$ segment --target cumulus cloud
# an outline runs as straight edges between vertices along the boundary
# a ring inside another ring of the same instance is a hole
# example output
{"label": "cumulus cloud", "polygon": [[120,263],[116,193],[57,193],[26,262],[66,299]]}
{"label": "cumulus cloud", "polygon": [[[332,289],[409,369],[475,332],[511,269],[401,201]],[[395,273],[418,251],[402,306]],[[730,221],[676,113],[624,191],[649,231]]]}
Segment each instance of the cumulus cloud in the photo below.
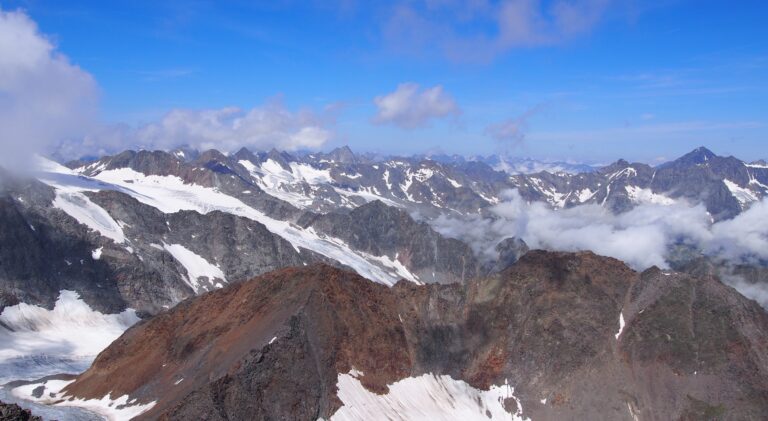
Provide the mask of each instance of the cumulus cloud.
{"label": "cumulus cloud", "polygon": [[58,52],[55,45],[39,31],[37,25],[22,11],[0,11],[0,128],[0,142],[4,146],[0,164],[12,167],[23,165],[31,154],[38,153],[63,140],[81,136],[93,127],[97,110],[98,92],[97,85],[91,75],[70,62],[67,57]]}
{"label": "cumulus cloud", "polygon": [[426,48],[440,50],[449,57],[460,60],[480,58],[489,58],[514,48],[558,44],[589,32],[600,22],[613,0],[558,0],[552,1],[530,0],[504,0],[500,1],[480,0],[467,1],[441,0],[405,1],[394,7],[385,26],[385,37],[396,46],[409,50],[416,48],[422,51]]}
{"label": "cumulus cloud", "polygon": [[697,247],[705,253],[734,260],[768,259],[768,200],[757,204],[733,219],[712,224],[710,216],[702,205],[691,206],[681,203],[670,206],[651,204],[642,204],[627,212],[617,215],[598,205],[584,205],[568,209],[554,210],[540,202],[528,203],[514,190],[507,193],[503,202],[491,208],[492,218],[473,217],[469,221],[442,217],[433,222],[435,228],[442,234],[467,241],[479,256],[488,260],[496,258],[495,245],[506,237],[520,237],[533,248],[567,251],[591,250],[596,253],[617,258],[626,262],[635,269],[642,270],[654,265],[664,268],[668,267],[667,253],[670,246],[682,243]]}
{"label": "cumulus cloud", "polygon": [[431,120],[460,114],[460,109],[451,96],[439,85],[429,88],[421,89],[419,85],[414,83],[404,83],[399,85],[395,91],[384,95],[378,96],[373,100],[378,110],[373,122],[381,124],[391,124],[408,129],[426,126]]}

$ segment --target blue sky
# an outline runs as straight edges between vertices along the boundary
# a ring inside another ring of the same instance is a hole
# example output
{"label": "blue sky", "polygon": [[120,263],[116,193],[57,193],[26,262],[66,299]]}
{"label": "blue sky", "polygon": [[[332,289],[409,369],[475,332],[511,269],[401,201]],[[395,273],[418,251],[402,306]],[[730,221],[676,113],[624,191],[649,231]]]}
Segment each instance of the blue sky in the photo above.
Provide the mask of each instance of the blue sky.
{"label": "blue sky", "polygon": [[[136,129],[161,121],[173,110],[259,109],[276,102],[285,113],[308,113],[304,118],[290,117],[284,128],[312,124],[323,128],[322,141],[299,144],[324,149],[348,143],[354,150],[404,154],[434,151],[471,155],[502,152],[524,156],[604,162],[620,157],[651,162],[677,156],[700,145],[745,159],[767,158],[768,124],[768,9],[764,1],[659,1],[655,2],[594,0],[569,2],[575,7],[563,9],[561,2],[527,0],[455,2],[450,0],[370,2],[334,1],[235,2],[1,1],[3,11],[22,10],[63,56],[92,77],[98,89],[99,124],[123,124]],[[398,92],[404,95],[387,116],[376,101]]]}

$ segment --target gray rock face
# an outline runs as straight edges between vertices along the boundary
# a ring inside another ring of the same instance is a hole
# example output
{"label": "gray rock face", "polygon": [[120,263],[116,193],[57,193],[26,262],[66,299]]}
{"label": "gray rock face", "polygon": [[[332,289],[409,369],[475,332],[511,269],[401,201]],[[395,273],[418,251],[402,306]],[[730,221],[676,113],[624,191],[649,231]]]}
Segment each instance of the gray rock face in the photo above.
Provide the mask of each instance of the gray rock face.
{"label": "gray rock face", "polygon": [[529,251],[528,245],[521,239],[516,237],[513,237],[502,240],[495,248],[499,255],[497,260],[493,262],[493,266],[490,270],[491,273],[500,272],[517,262],[517,261]]}
{"label": "gray rock face", "polygon": [[34,415],[28,410],[22,408],[15,404],[7,404],[0,401],[0,420],[5,421],[42,421],[42,418]]}
{"label": "gray rock face", "polygon": [[61,290],[76,290],[94,308],[104,312],[116,312],[124,309],[125,302],[118,293],[117,281],[111,274],[107,265],[92,258],[92,251],[99,240],[97,236],[59,210],[41,204],[53,198],[52,189],[35,181],[21,181],[5,178],[5,189],[0,195],[0,292],[7,297],[14,297],[19,301],[41,305],[48,308],[52,307]]}
{"label": "gray rock face", "polygon": [[414,221],[405,211],[385,205],[380,201],[374,201],[354,209],[348,213],[331,213],[323,215],[308,214],[298,222],[304,226],[310,227],[344,241],[355,249],[377,256],[387,256],[400,262],[418,276],[419,280],[429,283],[446,283],[463,282],[479,274],[479,265],[470,248],[459,240],[445,238],[437,233],[427,223]]}

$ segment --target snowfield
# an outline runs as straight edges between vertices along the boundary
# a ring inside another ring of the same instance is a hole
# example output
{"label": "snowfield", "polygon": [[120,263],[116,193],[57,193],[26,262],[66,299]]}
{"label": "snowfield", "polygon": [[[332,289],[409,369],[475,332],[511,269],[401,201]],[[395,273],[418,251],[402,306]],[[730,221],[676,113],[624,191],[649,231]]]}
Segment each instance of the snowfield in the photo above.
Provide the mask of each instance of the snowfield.
{"label": "snowfield", "polygon": [[53,310],[23,303],[5,308],[0,317],[0,361],[6,361],[13,358],[43,355],[74,359],[87,358],[92,359],[125,331],[129,327],[139,321],[134,311],[130,309],[118,314],[105,315],[92,309],[73,291],[62,290]]}
{"label": "snowfield", "polygon": [[[0,385],[16,380],[30,381],[59,373],[78,374],[88,369],[97,355],[131,326],[140,320],[131,308],[119,314],[103,314],[92,309],[74,291],[62,290],[52,310],[24,303],[6,307],[0,315]],[[112,407],[108,401],[69,401],[61,404],[64,408],[40,406],[49,402],[32,397],[32,390],[39,385],[32,385],[10,390],[0,388],[0,398],[7,402],[18,402],[22,407],[34,409],[34,413],[47,419],[70,420],[89,420],[99,418],[90,413],[97,413],[109,419],[128,419],[139,414],[134,407],[119,410],[114,406],[122,404],[120,400],[114,401]],[[69,383],[50,379],[45,387],[57,391]],[[90,412],[74,409],[68,406],[77,406]]]}
{"label": "snowfield", "polygon": [[56,196],[53,202],[54,207],[60,209],[81,223],[105,237],[112,239],[116,243],[122,243],[126,240],[122,229],[116,221],[102,208],[91,201],[88,197],[81,193],[76,191],[70,192],[57,190]]}

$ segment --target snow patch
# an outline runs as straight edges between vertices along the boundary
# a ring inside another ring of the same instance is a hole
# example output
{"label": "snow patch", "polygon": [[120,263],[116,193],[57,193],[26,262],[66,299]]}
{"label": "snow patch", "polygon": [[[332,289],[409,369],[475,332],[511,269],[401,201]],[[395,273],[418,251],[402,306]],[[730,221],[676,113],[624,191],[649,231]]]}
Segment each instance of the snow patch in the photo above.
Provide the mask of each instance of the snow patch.
{"label": "snow patch", "polygon": [[593,197],[593,196],[597,193],[590,190],[592,189],[586,188],[584,189],[583,189],[577,193],[577,197],[579,201],[579,203],[583,203],[587,201]]}
{"label": "snow patch", "polygon": [[461,184],[457,181],[449,177],[445,177],[445,178],[454,188],[458,188],[462,187],[462,184]]}
{"label": "snow patch", "polygon": [[[506,384],[499,386],[493,386],[487,391],[476,389],[463,381],[453,379],[447,375],[438,376],[427,374],[417,377],[406,378],[389,385],[389,394],[379,395],[366,390],[357,378],[358,372],[338,375],[338,397],[344,404],[330,419],[334,421],[383,419],[400,420],[511,420],[520,421],[528,419],[522,417],[522,405],[514,395],[514,388]],[[517,411],[511,414],[505,410],[503,402],[508,399],[514,399],[517,404]]]}
{"label": "snow patch", "polygon": [[618,340],[620,336],[623,332],[625,325],[625,321],[623,315],[623,311],[621,314],[620,312],[619,325],[619,331],[615,335],[616,340]]}
{"label": "snow patch", "polygon": [[180,244],[173,244],[169,245],[164,243],[163,248],[171,254],[186,270],[188,276],[186,280],[189,286],[198,294],[209,290],[211,285],[216,278],[227,282],[223,273],[219,267],[210,263],[205,259]]}
{"label": "snow patch", "polygon": [[759,199],[753,192],[746,188],[742,188],[737,184],[725,178],[723,181],[735,199],[736,198],[739,202],[743,209],[747,204],[758,201]]}
{"label": "snow patch", "polygon": [[91,255],[94,260],[98,260],[101,258],[103,247],[100,247],[92,251]]}
{"label": "snow patch", "polygon": [[[144,404],[135,403],[135,398],[129,402],[129,396],[126,395],[113,399],[111,393],[99,399],[82,399],[71,397],[61,390],[74,381],[50,380],[39,383],[34,383],[14,388],[11,392],[13,396],[38,403],[60,407],[77,407],[85,409],[103,416],[110,421],[120,421],[132,419],[151,409],[157,401]],[[44,389],[39,398],[35,397],[34,390],[40,387]]]}
{"label": "snow patch", "polygon": [[84,225],[117,243],[121,243],[125,241],[125,236],[121,227],[104,209],[94,203],[86,196],[80,192],[72,191],[68,192],[57,189],[55,198],[53,202],[53,206],[63,211]]}
{"label": "snow patch", "polygon": [[651,189],[628,185],[624,186],[629,198],[635,203],[647,203],[665,205],[671,205],[675,204],[675,200],[664,195],[655,193]]}

